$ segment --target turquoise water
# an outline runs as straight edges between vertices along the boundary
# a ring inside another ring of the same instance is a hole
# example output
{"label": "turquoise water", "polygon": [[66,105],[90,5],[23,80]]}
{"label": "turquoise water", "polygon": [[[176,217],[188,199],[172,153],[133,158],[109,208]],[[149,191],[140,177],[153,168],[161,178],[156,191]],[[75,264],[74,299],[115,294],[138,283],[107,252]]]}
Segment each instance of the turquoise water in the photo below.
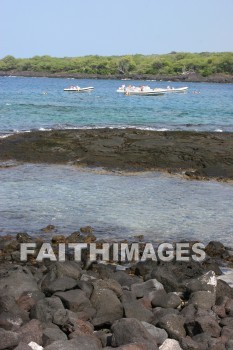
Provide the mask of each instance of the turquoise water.
{"label": "turquoise water", "polygon": [[[232,207],[233,185],[213,182],[190,181],[157,173],[143,173],[129,176],[86,171],[81,171],[74,167],[26,164],[5,168],[0,166],[0,234],[23,232],[41,234],[41,229],[49,224],[55,225],[59,233],[69,234],[82,226],[92,225],[98,237],[110,237],[125,238],[144,233],[146,239],[157,241],[185,239],[199,239],[205,242],[216,239],[232,245],[233,223],[233,211]],[[83,80],[0,77],[0,137],[6,137],[10,134],[24,131],[73,128],[130,127],[159,130],[190,130],[233,131],[233,85],[196,83],[140,82],[125,82],[114,80]],[[122,83],[134,85],[149,85],[153,87],[164,87],[168,85],[176,87],[188,85],[189,93],[147,97],[133,96],[125,96],[115,92]],[[63,89],[69,85],[92,86],[96,89],[90,93],[81,94],[64,92]]]}
{"label": "turquoise water", "polygon": [[[80,80],[45,78],[0,77],[0,134],[5,134],[36,129],[48,129],[53,128],[57,129],[87,127],[130,127],[177,130],[183,129],[188,130],[212,130],[233,131],[233,84],[180,83],[145,81],[95,80]],[[189,87],[189,92],[184,94],[173,94],[158,96],[126,96],[115,91],[122,83],[134,85],[148,85],[152,87],[164,87],[169,86],[180,87],[185,85]],[[83,94],[64,92],[64,88],[71,85],[92,86],[96,89],[90,93]],[[198,90],[199,94],[193,93]]]}
{"label": "turquoise water", "polygon": [[55,225],[58,233],[69,234],[85,225],[91,225],[94,229],[97,237],[110,238],[127,238],[140,234],[144,234],[146,240],[157,242],[161,241],[181,239],[199,239],[203,242],[207,242],[213,239],[220,240],[228,244],[232,243],[233,225],[233,210],[232,206],[233,186],[227,184],[212,182],[189,181],[179,178],[156,173],[148,173],[133,175],[118,175],[86,171],[81,171],[74,167],[62,166],[32,165],[21,165],[11,168],[0,169],[0,182],[5,185],[0,188],[0,234],[23,232],[35,234],[41,234],[41,229],[49,224]]}

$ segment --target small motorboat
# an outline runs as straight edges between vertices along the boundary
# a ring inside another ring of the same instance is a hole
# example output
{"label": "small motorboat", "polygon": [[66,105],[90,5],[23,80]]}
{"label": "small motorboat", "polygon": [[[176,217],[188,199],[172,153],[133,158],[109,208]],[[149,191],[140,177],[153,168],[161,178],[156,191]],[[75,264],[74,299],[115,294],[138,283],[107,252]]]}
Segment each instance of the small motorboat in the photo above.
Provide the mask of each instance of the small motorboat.
{"label": "small motorboat", "polygon": [[89,92],[93,90],[95,88],[93,87],[86,87],[82,88],[78,86],[71,86],[69,87],[64,89],[64,91],[73,92]]}

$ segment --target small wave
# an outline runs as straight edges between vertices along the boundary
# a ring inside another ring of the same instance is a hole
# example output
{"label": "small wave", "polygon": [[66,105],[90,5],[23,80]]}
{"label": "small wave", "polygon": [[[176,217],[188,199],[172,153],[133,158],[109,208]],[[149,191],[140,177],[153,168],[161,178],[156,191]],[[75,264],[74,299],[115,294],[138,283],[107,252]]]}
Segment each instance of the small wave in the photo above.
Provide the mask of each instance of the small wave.
{"label": "small wave", "polygon": [[12,135],[13,134],[3,134],[5,135],[0,135],[0,139],[3,139],[8,137]]}
{"label": "small wave", "polygon": [[223,130],[221,129],[215,129],[214,132],[223,132]]}
{"label": "small wave", "polygon": [[11,106],[13,104],[9,103],[6,103],[6,106]]}
{"label": "small wave", "polygon": [[49,128],[44,128],[42,127],[37,130],[42,131],[51,131],[53,129]]}

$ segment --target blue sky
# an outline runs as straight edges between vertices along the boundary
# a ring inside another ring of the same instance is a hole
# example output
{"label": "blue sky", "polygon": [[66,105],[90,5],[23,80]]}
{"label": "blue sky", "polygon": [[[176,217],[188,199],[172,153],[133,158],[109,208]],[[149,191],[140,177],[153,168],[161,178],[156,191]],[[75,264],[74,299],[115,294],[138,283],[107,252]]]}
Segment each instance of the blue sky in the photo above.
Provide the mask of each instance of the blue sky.
{"label": "blue sky", "polygon": [[30,57],[37,55],[47,55],[61,57],[69,57],[89,55],[96,55],[151,54],[168,53],[172,51],[200,52],[207,51],[233,51],[233,0],[142,0],[66,0],[42,0],[38,1],[28,0],[0,0],[0,59],[10,54],[17,58]]}

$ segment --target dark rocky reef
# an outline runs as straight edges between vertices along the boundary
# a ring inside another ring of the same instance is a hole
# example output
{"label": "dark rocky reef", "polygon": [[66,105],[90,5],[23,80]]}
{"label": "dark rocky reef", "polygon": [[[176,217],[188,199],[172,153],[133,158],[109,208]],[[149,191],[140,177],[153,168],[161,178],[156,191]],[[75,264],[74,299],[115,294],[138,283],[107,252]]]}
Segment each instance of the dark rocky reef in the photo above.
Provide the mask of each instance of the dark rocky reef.
{"label": "dark rocky reef", "polygon": [[122,130],[104,128],[106,129],[74,130],[38,131],[14,135],[0,140],[0,161],[15,160],[23,162],[64,164],[68,163],[81,166],[104,167],[110,170],[117,169],[131,171],[158,170],[185,174],[187,178],[201,179],[206,178],[233,179],[233,133],[177,131],[162,132],[131,129]]}

